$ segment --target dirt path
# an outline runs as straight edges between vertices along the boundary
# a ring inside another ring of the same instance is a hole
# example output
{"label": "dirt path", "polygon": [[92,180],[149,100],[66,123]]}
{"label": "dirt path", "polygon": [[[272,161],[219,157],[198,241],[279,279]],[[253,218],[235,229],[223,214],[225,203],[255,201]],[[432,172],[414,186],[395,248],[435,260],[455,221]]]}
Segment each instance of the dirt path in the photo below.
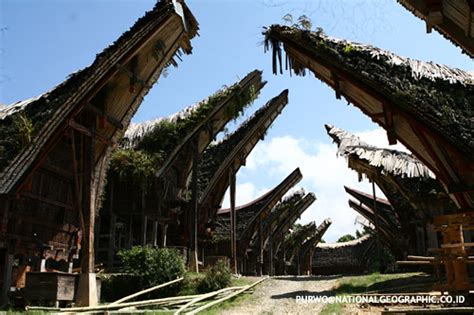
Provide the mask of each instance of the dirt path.
{"label": "dirt path", "polygon": [[222,311],[220,314],[230,315],[241,314],[317,314],[324,306],[323,304],[309,303],[310,304],[296,302],[296,296],[302,296],[333,295],[332,291],[336,284],[338,278],[330,277],[288,277],[272,279],[267,280],[257,286],[252,296],[248,299],[236,306]]}

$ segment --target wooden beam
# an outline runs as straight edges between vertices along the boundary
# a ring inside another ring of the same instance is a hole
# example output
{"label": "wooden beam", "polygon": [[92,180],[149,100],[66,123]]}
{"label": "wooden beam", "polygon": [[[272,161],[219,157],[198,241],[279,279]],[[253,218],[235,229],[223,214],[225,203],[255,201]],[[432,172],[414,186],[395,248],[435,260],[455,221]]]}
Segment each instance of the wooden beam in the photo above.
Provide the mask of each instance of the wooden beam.
{"label": "wooden beam", "polygon": [[108,114],[107,114],[105,110],[101,110],[89,103],[89,104],[86,105],[85,109],[98,116],[100,116],[104,117],[106,121],[114,127],[123,131],[124,127],[120,120],[117,119]]}
{"label": "wooden beam", "polygon": [[393,112],[389,103],[383,102],[382,103],[383,111],[387,134],[389,145],[393,145],[397,144],[397,139],[396,137],[393,119]]}
{"label": "wooden beam", "polygon": [[[68,125],[73,129],[91,138],[93,138],[99,140],[100,142],[109,146],[111,146],[115,143],[110,140],[105,138],[97,133],[96,131],[89,128],[71,119],[70,121],[69,119]],[[95,161],[94,164],[95,166]]]}

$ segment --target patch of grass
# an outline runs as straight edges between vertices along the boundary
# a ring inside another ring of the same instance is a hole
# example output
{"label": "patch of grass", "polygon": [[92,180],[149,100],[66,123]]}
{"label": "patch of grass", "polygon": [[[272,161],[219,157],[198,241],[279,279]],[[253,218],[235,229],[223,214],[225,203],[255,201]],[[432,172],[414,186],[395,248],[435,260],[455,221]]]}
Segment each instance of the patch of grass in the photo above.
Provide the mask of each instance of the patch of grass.
{"label": "patch of grass", "polygon": [[337,288],[335,290],[336,295],[352,294],[356,294],[363,293],[374,290],[384,288],[383,282],[390,280],[397,279],[407,278],[420,275],[419,273],[389,274],[381,274],[377,272],[371,274],[359,276],[344,277],[339,280]]}
{"label": "patch of grass", "polygon": [[242,293],[234,298],[232,298],[199,313],[201,315],[218,315],[224,310],[232,308],[237,305],[250,302],[253,297],[252,293],[252,289],[250,290]]}
{"label": "patch of grass", "polygon": [[[334,290],[335,296],[340,296],[365,293],[370,291],[384,289],[382,288],[390,287],[390,280],[417,277],[421,276],[421,273],[407,273],[385,274],[381,274],[378,272],[366,275],[344,277],[338,280],[337,286]],[[344,312],[344,304],[340,303],[326,304],[321,313],[326,315],[333,314],[340,314]]]}
{"label": "patch of grass", "polygon": [[252,284],[254,281],[253,280],[246,277],[242,277],[238,278],[232,277],[231,282],[231,287],[238,286],[244,286]]}
{"label": "patch of grass", "polygon": [[[221,303],[199,313],[201,315],[218,315],[224,310],[232,308],[240,304],[249,303],[256,297],[252,294],[255,287],[251,289],[240,294],[235,297],[225,301]],[[256,278],[241,277],[239,278],[232,278],[231,286],[243,286],[251,284],[258,280],[254,279]]]}
{"label": "patch of grass", "polygon": [[341,303],[334,303],[332,304],[328,304],[323,308],[319,314],[324,315],[330,315],[341,314],[343,313],[344,305]]}

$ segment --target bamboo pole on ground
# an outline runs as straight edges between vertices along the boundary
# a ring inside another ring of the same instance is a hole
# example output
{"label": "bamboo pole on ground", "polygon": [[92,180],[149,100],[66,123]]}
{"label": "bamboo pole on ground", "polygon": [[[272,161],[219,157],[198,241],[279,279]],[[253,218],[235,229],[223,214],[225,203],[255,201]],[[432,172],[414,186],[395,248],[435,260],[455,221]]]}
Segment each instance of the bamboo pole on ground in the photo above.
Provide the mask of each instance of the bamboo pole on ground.
{"label": "bamboo pole on ground", "polygon": [[217,295],[224,292],[234,290],[238,290],[243,288],[245,287],[228,287],[230,288],[225,288],[220,290],[211,292],[203,295],[204,296],[198,297],[190,301],[186,304],[184,305],[173,314],[177,315],[180,314],[182,312],[187,308],[198,302],[202,301]]}
{"label": "bamboo pole on ground", "polygon": [[185,278],[181,277],[179,278],[162,284],[143,290],[135,293],[122,298],[113,302],[107,305],[114,305],[119,304],[136,297],[156,290],[182,281]]}
{"label": "bamboo pole on ground", "polygon": [[112,305],[108,304],[98,306],[88,307],[82,307],[62,308],[42,307],[28,306],[24,309],[29,310],[57,311],[55,312],[81,312],[102,311],[122,308],[132,306],[140,307],[174,301],[187,300],[195,298],[201,296],[202,294],[194,295],[180,296],[149,300],[132,302],[117,304]]}
{"label": "bamboo pole on ground", "polygon": [[244,287],[238,291],[231,294],[220,299],[211,302],[193,310],[193,311],[186,313],[191,315],[193,314],[197,314],[197,313],[209,308],[220,303],[233,297],[236,296],[241,293],[246,291],[260,283],[269,278],[270,277],[266,277],[264,278],[259,280],[250,285]]}

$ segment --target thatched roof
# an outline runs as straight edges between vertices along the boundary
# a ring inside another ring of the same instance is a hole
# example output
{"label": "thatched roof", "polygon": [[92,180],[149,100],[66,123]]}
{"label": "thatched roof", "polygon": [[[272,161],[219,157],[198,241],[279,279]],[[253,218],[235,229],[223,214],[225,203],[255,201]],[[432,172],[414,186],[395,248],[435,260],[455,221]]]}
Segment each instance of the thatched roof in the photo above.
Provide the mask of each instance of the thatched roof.
{"label": "thatched roof", "polygon": [[[245,160],[259,140],[264,138],[265,133],[271,126],[273,122],[281,112],[288,102],[288,90],[286,90],[269,101],[254,113],[251,117],[241,124],[238,129],[218,143],[210,145],[203,154],[199,167],[198,184],[198,189],[200,193],[199,204],[205,204],[207,198],[212,196],[212,199],[221,202],[225,191],[224,187],[219,187],[221,196],[217,196],[213,186],[217,185],[217,181],[221,178],[226,182],[225,189],[228,185],[228,179],[227,172],[230,166],[234,165],[234,171],[237,172],[239,167]],[[238,159],[241,162],[236,165],[235,160]]]}
{"label": "thatched roof", "polygon": [[[261,215],[266,216],[286,193],[301,180],[302,176],[300,170],[297,168],[278,185],[273,189],[255,200],[245,205],[240,206],[236,208],[237,239],[241,240],[241,249],[245,250],[250,243],[256,231],[256,224]],[[213,239],[216,240],[228,239],[230,236],[230,209],[220,209],[217,216],[216,229]]]}
{"label": "thatched roof", "polygon": [[[31,165],[35,159],[42,151],[44,146],[66,121],[70,117],[86,106],[93,96],[106,84],[108,79],[120,71],[118,67],[123,67],[122,62],[126,62],[129,55],[142,47],[159,29],[166,22],[177,17],[182,21],[182,26],[186,31],[179,35],[175,48],[157,48],[157,58],[162,64],[156,68],[141,86],[135,100],[124,109],[113,108],[116,113],[126,112],[122,117],[115,117],[124,127],[128,126],[131,117],[137,109],[143,98],[158,78],[164,66],[177,64],[173,57],[174,53],[191,53],[191,48],[189,40],[197,34],[198,26],[196,21],[183,1],[160,1],[115,42],[97,55],[93,63],[89,66],[72,74],[62,83],[45,93],[35,98],[16,103],[0,110],[0,193],[8,192],[16,182]],[[27,126],[30,139],[28,144],[19,145],[20,128]],[[118,141],[122,136],[124,130],[117,130],[111,137],[112,142]]]}
{"label": "thatched roof", "polygon": [[201,153],[219,132],[224,128],[227,122],[240,116],[243,112],[258,96],[265,83],[262,79],[262,72],[256,70],[251,72],[245,77],[231,86],[220,90],[204,100],[181,111],[169,117],[156,119],[131,125],[121,142],[121,149],[114,153],[111,170],[114,173],[125,174],[125,180],[129,180],[128,174],[135,174],[137,169],[147,169],[147,167],[141,167],[143,159],[153,161],[153,171],[140,176],[154,175],[159,176],[163,175],[172,165],[181,172],[182,181],[186,181],[192,160],[192,141],[198,140],[198,149]]}
{"label": "thatched roof", "polygon": [[317,244],[318,249],[319,248],[326,249],[332,249],[345,247],[349,246],[353,246],[359,244],[360,244],[372,238],[372,234],[366,234],[356,239],[344,242],[328,243],[321,243]]}
{"label": "thatched roof", "polygon": [[289,202],[288,206],[290,207],[290,213],[282,223],[278,225],[272,236],[275,245],[274,252],[278,252],[281,244],[285,239],[285,237],[291,228],[295,223],[308,208],[316,201],[316,197],[313,193],[309,193],[297,200],[289,199],[284,203],[281,206]]}
{"label": "thatched roof", "polygon": [[367,161],[370,165],[379,168],[383,174],[391,174],[397,176],[410,178],[429,177],[433,178],[435,176],[432,173],[424,164],[411,154],[395,150],[386,149],[382,149],[369,145],[356,136],[350,133],[331,125],[325,125],[328,134],[338,146],[338,155],[347,157],[350,155],[355,155],[360,159]]}
{"label": "thatched roof", "polygon": [[285,247],[287,250],[287,261],[291,264],[293,260],[298,253],[300,249],[304,242],[310,238],[314,234],[317,229],[316,222],[311,222],[304,225],[298,227],[286,236],[285,241]]}
{"label": "thatched roof", "polygon": [[265,31],[267,48],[272,47],[274,72],[278,70],[278,62],[282,60],[282,45],[286,53],[287,68],[299,75],[304,75],[306,69],[310,69],[316,77],[326,83],[336,91],[336,98],[345,98],[387,131],[388,141],[392,144],[399,140],[430,168],[443,183],[457,207],[468,210],[474,207],[474,194],[471,187],[474,183],[473,177],[469,176],[474,156],[474,131],[472,118],[474,110],[474,73],[451,68],[434,63],[411,60],[371,46],[328,37],[321,32],[311,32],[292,27],[274,25]]}
{"label": "thatched roof", "polygon": [[447,210],[453,208],[455,205],[447,206],[448,198],[442,186],[438,180],[434,178],[432,174],[424,164],[410,154],[394,150],[376,148],[361,141],[359,137],[333,126],[326,125],[327,132],[338,146],[338,154],[347,157],[349,167],[360,173],[365,175],[375,181],[389,199],[397,212],[406,212],[413,216],[416,212],[415,209],[423,210],[419,214],[428,215],[429,211],[437,201],[444,200],[442,204]]}
{"label": "thatched roof", "polygon": [[398,108],[416,119],[457,147],[462,152],[474,158],[474,128],[472,128],[472,121],[474,98],[474,74],[458,69],[451,68],[431,62],[424,62],[398,56],[390,52],[372,46],[330,37],[318,32],[311,32],[292,27],[273,25],[265,33],[265,40],[267,49],[271,46],[273,53],[274,72],[277,73],[277,62],[282,60],[282,44],[287,54],[286,59],[286,67],[294,71],[298,75],[304,75],[307,64],[303,64],[300,53],[309,55],[325,67],[316,73],[319,78],[336,88],[328,68],[338,73],[342,80],[346,74],[366,85],[387,99]]}
{"label": "thatched roof", "polygon": [[474,6],[472,2],[455,0],[428,1],[418,0],[396,0],[403,6],[417,17],[425,21],[427,26],[427,32],[431,32],[431,28],[435,29],[443,36],[462,49],[462,51],[474,59],[474,16],[472,13]]}
{"label": "thatched roof", "polygon": [[310,255],[320,241],[325,233],[328,229],[332,223],[331,219],[327,218],[318,226],[314,232],[309,238],[304,241],[299,252],[300,258],[301,259],[306,255],[310,252]]}

